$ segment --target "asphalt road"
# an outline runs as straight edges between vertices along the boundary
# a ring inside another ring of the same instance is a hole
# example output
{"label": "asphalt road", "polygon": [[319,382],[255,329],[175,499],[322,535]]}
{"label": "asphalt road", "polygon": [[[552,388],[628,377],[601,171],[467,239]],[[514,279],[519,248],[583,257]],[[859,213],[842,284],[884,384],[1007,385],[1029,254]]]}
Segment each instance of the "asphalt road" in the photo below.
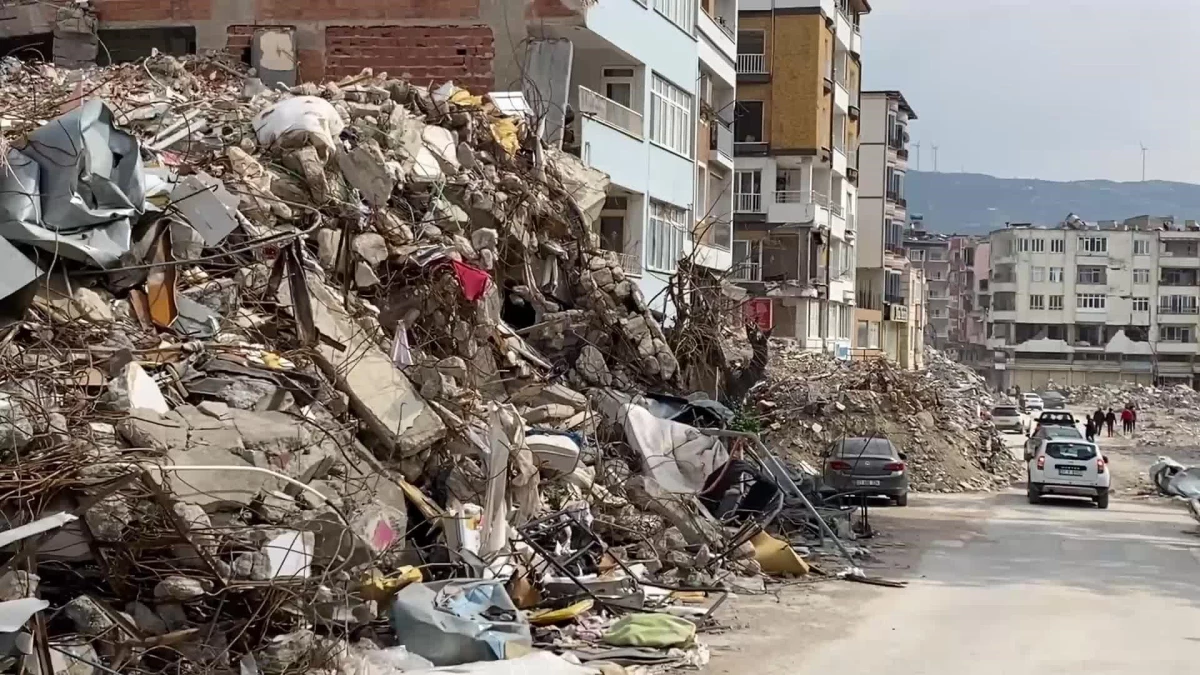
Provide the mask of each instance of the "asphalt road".
{"label": "asphalt road", "polygon": [[922,553],[909,570],[890,575],[911,581],[908,589],[881,589],[864,602],[858,617],[835,637],[806,645],[787,671],[794,675],[863,674],[948,675],[1127,674],[1145,672],[1163,675],[1195,673],[1200,659],[1200,539],[1193,521],[1177,505],[1115,500],[1106,512],[1093,508],[1089,502],[1064,500],[1037,506],[1026,505],[1023,492],[1012,491],[997,495],[914,496],[908,509],[889,509],[887,519],[920,539]]}

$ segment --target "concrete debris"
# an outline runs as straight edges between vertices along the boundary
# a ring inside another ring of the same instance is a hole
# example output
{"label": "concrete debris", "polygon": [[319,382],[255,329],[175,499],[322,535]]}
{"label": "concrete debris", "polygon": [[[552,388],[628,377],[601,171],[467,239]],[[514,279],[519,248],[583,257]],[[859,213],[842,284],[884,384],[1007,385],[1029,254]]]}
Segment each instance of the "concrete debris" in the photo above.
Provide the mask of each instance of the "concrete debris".
{"label": "concrete debris", "polygon": [[[97,158],[78,176],[14,151],[0,178],[13,188],[41,172],[43,203],[14,188],[0,202],[18,228],[0,229],[0,247],[63,247],[61,256],[39,256],[0,287],[18,324],[0,348],[7,383],[0,387],[0,451],[8,460],[6,512],[11,551],[31,554],[0,578],[0,600],[64,608],[34,639],[62,646],[49,665],[59,674],[166,669],[175,671],[332,672],[352,633],[398,643],[387,609],[406,585],[489,579],[500,623],[524,623],[522,609],[575,607],[580,585],[630,597],[596,596],[596,608],[570,610],[598,627],[613,619],[603,604],[619,600],[652,610],[676,603],[653,584],[712,588],[711,598],[760,573],[740,527],[773,511],[769,504],[743,504],[742,486],[704,480],[748,461],[715,451],[696,466],[648,468],[621,428],[594,410],[589,389],[685,396],[674,338],[667,335],[615,253],[600,250],[596,223],[610,184],[607,176],[544,144],[510,93],[480,97],[448,83],[430,89],[369,71],[342,81],[284,86],[274,69],[259,79],[216,56],[177,58],[156,53],[143,61],[81,71],[4,59],[0,86],[23,93],[21,111],[0,128],[6,147],[65,147],[78,140]],[[685,495],[662,491],[649,474],[687,476]],[[256,33],[258,58],[292,38]],[[672,420],[693,444],[716,448],[697,428]],[[108,186],[105,202],[74,194],[82,184]],[[679,533],[670,554],[651,545],[667,527]],[[444,656],[447,662],[507,655],[475,649]],[[659,656],[684,664],[703,651],[696,645]],[[654,462],[685,462],[659,446]],[[52,231],[58,222],[72,222],[72,235]]]}

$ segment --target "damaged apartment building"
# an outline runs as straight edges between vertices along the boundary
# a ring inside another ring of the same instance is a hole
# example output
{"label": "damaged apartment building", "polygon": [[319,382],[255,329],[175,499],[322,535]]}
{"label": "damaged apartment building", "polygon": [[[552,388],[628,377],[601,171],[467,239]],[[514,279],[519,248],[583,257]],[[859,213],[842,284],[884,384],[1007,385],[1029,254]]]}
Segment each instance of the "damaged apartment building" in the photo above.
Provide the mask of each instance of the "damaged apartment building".
{"label": "damaged apartment building", "polygon": [[366,67],[426,85],[451,80],[477,94],[495,91],[520,93],[543,122],[542,137],[610,176],[609,197],[596,230],[603,247],[615,253],[656,312],[670,313],[665,289],[681,258],[720,272],[731,267],[734,151],[733,113],[736,83],[738,0],[449,0],[445,2],[312,0],[294,4],[276,0],[143,2],[138,0],[3,2],[0,39],[28,56],[67,65],[129,61],[157,51],[177,55],[213,50],[230,52],[255,68],[268,87],[354,75]]}
{"label": "damaged apartment building", "polygon": [[861,82],[861,20],[871,9],[865,0],[742,0],[739,8],[737,117],[735,122],[734,239],[735,278],[769,310],[775,336],[793,338],[807,349],[828,351],[850,359],[855,319],[855,251],[857,232],[858,155]]}
{"label": "damaged apartment building", "polygon": [[1193,220],[1177,227],[1170,218],[1137,217],[1121,222],[1086,223],[1072,215],[1053,229],[1017,224],[989,235],[990,293],[988,348],[994,350],[998,385],[1005,387],[1016,385],[1027,390],[1044,388],[1049,381],[1066,386],[1124,381],[1200,385],[1200,351],[1196,337],[1200,324],[1200,231]]}

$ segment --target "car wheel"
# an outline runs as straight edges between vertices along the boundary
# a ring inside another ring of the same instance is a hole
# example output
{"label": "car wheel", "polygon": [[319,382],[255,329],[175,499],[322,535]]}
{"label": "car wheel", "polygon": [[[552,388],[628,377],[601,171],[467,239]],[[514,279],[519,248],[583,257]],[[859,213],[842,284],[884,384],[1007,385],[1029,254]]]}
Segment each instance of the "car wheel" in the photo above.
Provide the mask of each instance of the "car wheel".
{"label": "car wheel", "polygon": [[1109,505],[1109,496],[1108,492],[1104,492],[1095,498],[1095,503],[1099,509],[1107,509]]}
{"label": "car wheel", "polygon": [[1041,495],[1039,491],[1030,484],[1027,488],[1027,499],[1029,504],[1039,504],[1041,500]]}
{"label": "car wheel", "polygon": [[907,506],[908,502],[908,493],[903,494],[893,498],[895,505],[899,507],[903,507]]}

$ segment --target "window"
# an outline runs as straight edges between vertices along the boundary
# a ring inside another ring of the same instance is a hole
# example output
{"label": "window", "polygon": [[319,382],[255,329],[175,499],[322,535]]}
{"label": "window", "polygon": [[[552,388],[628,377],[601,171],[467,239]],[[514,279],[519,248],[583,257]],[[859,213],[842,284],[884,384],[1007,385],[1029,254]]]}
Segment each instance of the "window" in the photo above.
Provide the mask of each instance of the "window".
{"label": "window", "polygon": [[1053,283],[1061,283],[1063,280],[1063,267],[1049,267],[1049,281]]}
{"label": "window", "polygon": [[1048,308],[1052,311],[1061,311],[1063,308],[1063,295],[1050,295],[1048,298]]}
{"label": "window", "polygon": [[1029,310],[1045,310],[1045,296],[1039,294],[1037,295],[1030,295],[1029,300]]}
{"label": "window", "polygon": [[933,318],[948,318],[948,308],[933,308],[931,314]]}
{"label": "window", "polygon": [[909,259],[912,261],[923,262],[925,259],[925,251],[922,249],[909,249]]}
{"label": "window", "polygon": [[1107,241],[1106,237],[1100,236],[1094,237],[1081,237],[1079,240],[1081,252],[1093,254],[1103,254],[1107,253]]}
{"label": "window", "polygon": [[[690,158],[692,141],[696,134],[696,130],[691,118],[692,100],[691,96],[655,73],[652,82],[651,141]],[[662,0],[656,0],[656,4]]]}
{"label": "window", "polygon": [[1077,294],[1077,299],[1076,308],[1082,310],[1104,310],[1106,307],[1106,295],[1102,294]]}
{"label": "window", "polygon": [[676,264],[682,255],[687,231],[688,211],[661,202],[651,201],[650,206],[649,228],[647,240],[647,267],[661,271],[674,271]]}
{"label": "window", "polygon": [[869,343],[869,330],[867,321],[857,321],[857,343],[860,348],[865,348]]}
{"label": "window", "polygon": [[1146,256],[1150,255],[1150,239],[1135,239],[1134,244],[1134,255],[1141,256]]}
{"label": "window", "polygon": [[749,55],[765,55],[765,31],[761,30],[739,30],[737,36],[737,53]]}
{"label": "window", "polygon": [[1038,253],[1045,252],[1045,246],[1046,240],[1043,238],[1036,238],[1032,240],[1032,252]]}
{"label": "window", "polygon": [[761,281],[762,242],[757,240],[734,240],[732,250],[733,274],[734,279],[745,281]]}
{"label": "window", "polygon": [[635,90],[635,70],[631,68],[603,68],[603,95],[608,98],[628,108],[634,109],[641,106],[635,106],[634,94]]}
{"label": "window", "polygon": [[1132,297],[1132,312],[1149,312],[1149,297]]}
{"label": "window", "polygon": [[699,3],[692,0],[654,0],[654,9],[666,18],[690,34],[694,34],[696,19],[695,13]]}
{"label": "window", "polygon": [[764,142],[763,127],[763,116],[764,106],[762,101],[737,101],[735,110],[734,141],[740,143],[755,143]]}
{"label": "window", "polygon": [[1077,283],[1082,284],[1102,284],[1106,283],[1106,268],[1099,266],[1080,266],[1078,269]]}
{"label": "window", "polygon": [[1159,327],[1159,341],[1168,342],[1182,342],[1189,343],[1193,341],[1191,327],[1187,326],[1164,325]]}
{"label": "window", "polygon": [[1133,284],[1146,284],[1150,283],[1150,269],[1138,268],[1133,270]]}
{"label": "window", "polygon": [[1052,239],[1050,243],[1050,248],[1052,253],[1065,253],[1065,240],[1061,239]]}
{"label": "window", "polygon": [[939,281],[943,280],[943,271],[937,270],[932,272],[931,279]]}
{"label": "window", "polygon": [[1018,252],[1029,252],[1031,249],[1031,239],[1023,237],[1017,240],[1018,248]]}
{"label": "window", "polygon": [[1044,282],[1046,277],[1046,267],[1031,267],[1031,281],[1036,282]]}

